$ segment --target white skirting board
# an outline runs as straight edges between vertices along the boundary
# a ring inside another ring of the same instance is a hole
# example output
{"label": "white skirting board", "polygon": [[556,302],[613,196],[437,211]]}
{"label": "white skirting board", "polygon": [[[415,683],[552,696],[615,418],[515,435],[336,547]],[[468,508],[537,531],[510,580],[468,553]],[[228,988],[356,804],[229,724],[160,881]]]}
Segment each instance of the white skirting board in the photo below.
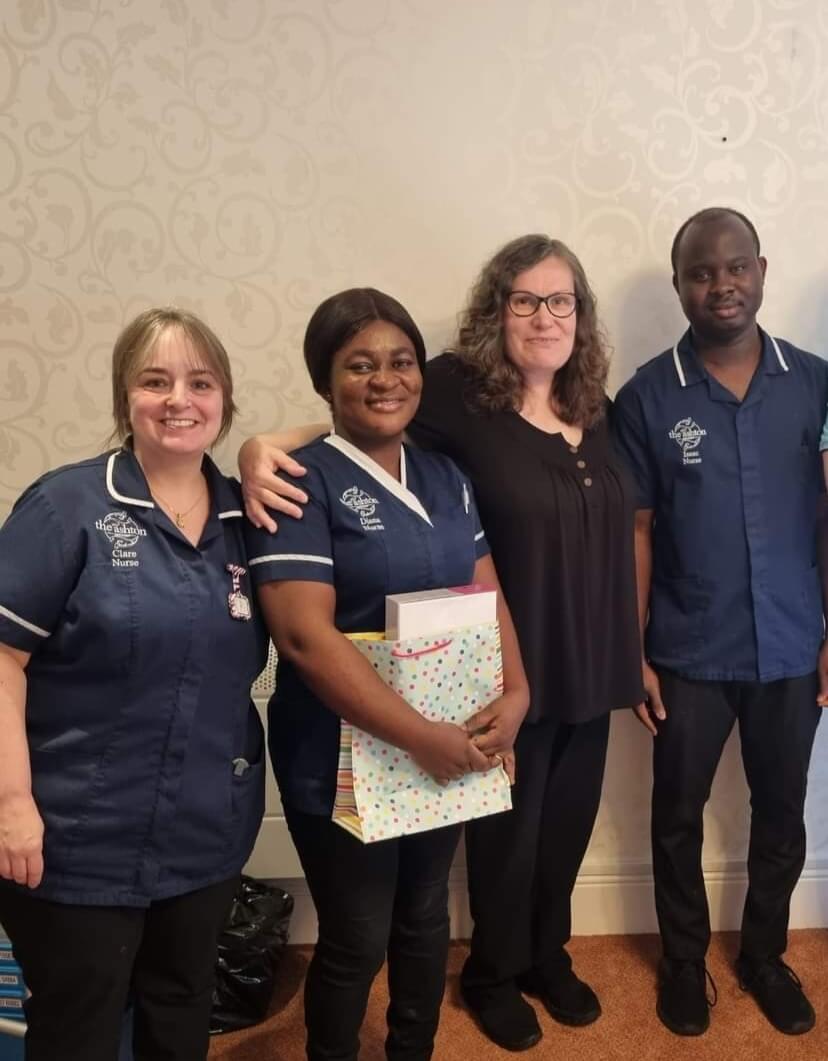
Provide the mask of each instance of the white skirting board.
{"label": "white skirting board", "polygon": [[[647,863],[632,863],[603,868],[597,866],[585,867],[578,879],[573,897],[573,935],[653,933],[657,931],[653,898],[651,869]],[[739,928],[746,885],[745,864],[725,864],[706,868],[705,875],[713,930],[733,930]],[[828,927],[828,860],[807,862],[792,900],[790,928]],[[295,908],[291,926],[291,944],[313,943],[316,937],[316,918],[305,880],[301,878],[280,879],[279,884],[294,896]],[[471,933],[471,922],[466,894],[466,876],[464,866],[455,866],[451,872],[449,905],[452,925],[452,938],[467,939]]]}

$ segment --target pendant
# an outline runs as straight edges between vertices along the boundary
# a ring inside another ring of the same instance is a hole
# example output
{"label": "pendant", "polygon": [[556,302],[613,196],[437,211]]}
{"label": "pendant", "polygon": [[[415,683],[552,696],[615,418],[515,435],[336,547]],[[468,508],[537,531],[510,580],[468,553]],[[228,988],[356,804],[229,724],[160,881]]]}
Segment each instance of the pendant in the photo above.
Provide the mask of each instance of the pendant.
{"label": "pendant", "polygon": [[250,601],[240,590],[240,579],[247,572],[243,566],[229,563],[224,566],[231,576],[232,584],[231,591],[228,595],[229,612],[232,619],[248,621],[252,618],[252,611]]}
{"label": "pendant", "polygon": [[244,594],[237,590],[235,590],[228,595],[229,611],[231,618],[242,621],[249,621],[252,617],[252,611],[249,599]]}
{"label": "pendant", "polygon": [[174,521],[176,526],[180,529],[184,529],[184,525],[183,514],[178,512],[174,512]]}

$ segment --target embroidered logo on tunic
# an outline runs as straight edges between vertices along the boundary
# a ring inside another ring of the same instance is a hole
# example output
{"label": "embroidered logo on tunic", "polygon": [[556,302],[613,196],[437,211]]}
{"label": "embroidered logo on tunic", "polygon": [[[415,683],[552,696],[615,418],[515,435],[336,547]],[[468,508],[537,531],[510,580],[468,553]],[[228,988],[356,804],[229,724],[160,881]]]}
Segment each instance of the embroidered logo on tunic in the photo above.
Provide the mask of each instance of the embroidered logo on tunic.
{"label": "embroidered logo on tunic", "polygon": [[684,465],[701,464],[702,456],[699,450],[701,441],[707,434],[706,430],[701,427],[690,417],[679,420],[669,434],[669,438],[675,441],[682,451]]}
{"label": "embroidered logo on tunic", "polygon": [[341,503],[358,515],[363,529],[367,531],[381,531],[385,530],[383,523],[375,514],[379,501],[356,486],[352,486],[344,491],[340,499]]}
{"label": "embroidered logo on tunic", "polygon": [[133,519],[124,511],[108,513],[103,519],[96,520],[95,528],[103,532],[112,547],[112,566],[135,568],[139,566],[138,553],[133,547],[138,543],[139,539],[147,535],[147,531],[137,525]]}

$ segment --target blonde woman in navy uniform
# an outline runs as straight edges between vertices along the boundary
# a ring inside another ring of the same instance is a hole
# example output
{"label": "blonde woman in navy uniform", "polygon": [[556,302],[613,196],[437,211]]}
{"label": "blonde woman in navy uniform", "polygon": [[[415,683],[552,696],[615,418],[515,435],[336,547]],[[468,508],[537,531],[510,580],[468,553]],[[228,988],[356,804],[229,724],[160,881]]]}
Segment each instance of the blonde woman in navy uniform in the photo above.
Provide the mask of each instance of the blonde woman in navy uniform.
{"label": "blonde woman in navy uniform", "polygon": [[126,996],[133,997],[135,1061],[206,1059],[217,933],[257,833],[263,811],[263,732],[248,692],[266,657],[266,635],[251,606],[238,485],[221,474],[205,452],[230,429],[234,408],[229,360],[216,335],[196,317],[173,308],[143,312],[119,336],[113,355],[114,420],[123,448],[45,475],[22,495],[0,533],[0,918],[33,995],[26,1003],[28,1061],[116,1061]]}
{"label": "blonde woman in navy uniform", "polygon": [[528,690],[511,617],[498,592],[504,669],[504,694],[493,703],[500,723],[474,742],[461,727],[427,720],[384,684],[344,634],[384,628],[385,594],[478,582],[497,587],[497,578],[467,479],[447,457],[404,446],[401,437],[419,407],[425,354],[422,337],[406,310],[391,297],[373,289],[353,289],[328,298],[313,314],[305,336],[305,358],[315,388],[332,406],[334,429],[297,453],[308,472],[302,483],[311,498],[301,521],[285,520],[276,535],[251,529],[248,544],[251,574],[280,657],[276,691],[269,706],[269,744],[287,821],[317,909],[320,933],[306,982],[307,1057],[313,1061],[355,1061],[371,982],[387,957],[390,1002],[385,1056],[394,1061],[423,1061],[431,1057],[443,991],[449,934],[448,873],[461,830],[457,825],[364,845],[332,821],[341,716],[405,751],[438,781],[497,766],[509,752],[528,703]]}

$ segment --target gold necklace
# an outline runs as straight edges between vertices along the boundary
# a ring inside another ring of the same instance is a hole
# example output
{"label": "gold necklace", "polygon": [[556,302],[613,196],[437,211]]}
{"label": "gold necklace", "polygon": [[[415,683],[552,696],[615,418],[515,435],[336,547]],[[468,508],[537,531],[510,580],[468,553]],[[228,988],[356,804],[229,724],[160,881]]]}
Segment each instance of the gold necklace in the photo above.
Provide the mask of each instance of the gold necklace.
{"label": "gold necklace", "polygon": [[182,511],[178,511],[150,484],[151,493],[158,501],[162,502],[165,508],[173,515],[175,525],[180,529],[184,529],[184,520],[195,508],[203,498],[206,491],[206,485],[204,490],[200,490],[196,500],[189,507]]}

